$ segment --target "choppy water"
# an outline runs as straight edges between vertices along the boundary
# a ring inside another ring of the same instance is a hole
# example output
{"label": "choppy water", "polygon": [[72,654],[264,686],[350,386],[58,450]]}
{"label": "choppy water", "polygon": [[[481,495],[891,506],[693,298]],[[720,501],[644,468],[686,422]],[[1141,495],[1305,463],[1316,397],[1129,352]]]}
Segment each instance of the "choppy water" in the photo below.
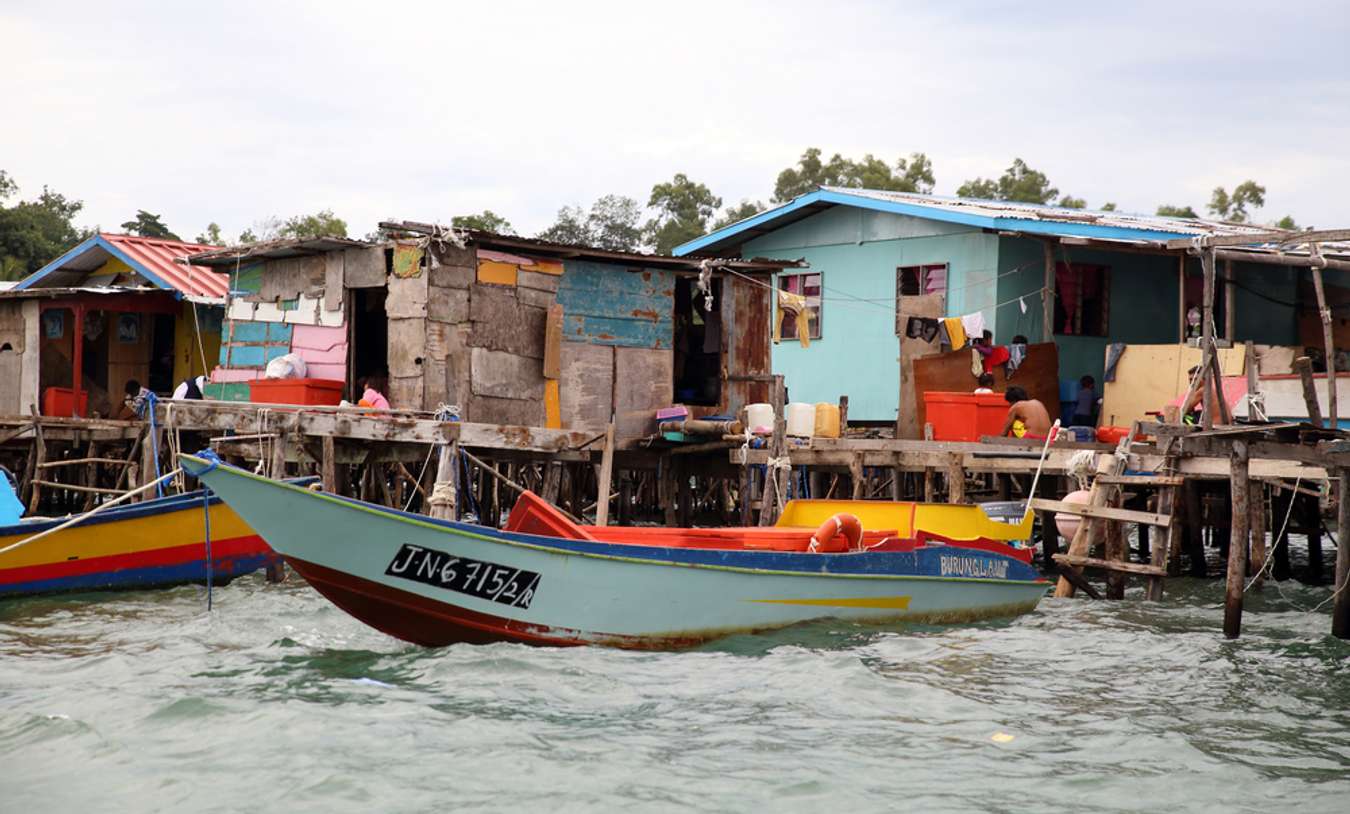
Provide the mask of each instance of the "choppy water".
{"label": "choppy water", "polygon": [[727,640],[697,651],[656,654],[501,645],[423,650],[363,628],[299,582],[272,586],[252,577],[215,591],[215,611],[205,614],[203,588],[0,602],[0,812],[230,811],[875,811],[1251,811],[1346,812],[1350,804],[1350,644],[1330,638],[1328,614],[1301,612],[1326,598],[1329,590],[1286,583],[1250,600],[1241,641],[1220,638],[1222,583],[1174,580],[1163,604],[1046,600],[1034,615],[979,626],[874,628],[831,623]]}

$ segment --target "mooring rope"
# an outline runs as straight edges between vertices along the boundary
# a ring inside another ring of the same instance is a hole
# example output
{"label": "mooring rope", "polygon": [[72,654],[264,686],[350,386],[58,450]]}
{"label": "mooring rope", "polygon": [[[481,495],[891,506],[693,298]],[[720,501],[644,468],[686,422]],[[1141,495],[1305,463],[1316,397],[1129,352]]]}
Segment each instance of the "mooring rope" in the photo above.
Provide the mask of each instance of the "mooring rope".
{"label": "mooring rope", "polygon": [[[203,482],[203,501],[204,541],[206,566],[207,611],[211,612],[213,605],[213,561],[209,511],[212,490]],[[219,456],[210,448],[197,452],[197,457],[207,460],[209,465],[196,476],[200,479],[201,475],[216,469],[221,462]]]}
{"label": "mooring rope", "polygon": [[157,419],[156,417],[158,398],[153,391],[147,391],[147,396],[142,405],[142,410],[148,413],[150,425],[150,435],[152,455],[154,460],[154,468],[156,476],[154,483],[158,497],[163,497],[164,493],[162,484],[164,479],[160,477],[161,471],[159,456]]}

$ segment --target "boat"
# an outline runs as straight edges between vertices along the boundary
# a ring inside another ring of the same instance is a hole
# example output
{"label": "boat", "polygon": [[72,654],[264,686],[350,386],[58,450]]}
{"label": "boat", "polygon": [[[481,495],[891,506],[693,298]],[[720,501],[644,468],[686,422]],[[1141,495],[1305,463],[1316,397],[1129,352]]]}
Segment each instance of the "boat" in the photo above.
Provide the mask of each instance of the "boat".
{"label": "boat", "polygon": [[[207,578],[206,532],[202,490],[113,507],[89,516],[86,520],[0,554],[0,598],[59,592],[160,587],[185,583],[204,583]],[[212,584],[221,584],[281,561],[278,555],[228,506],[214,495],[209,501]],[[69,517],[28,519],[0,527],[0,550],[71,521]]]}
{"label": "boat", "polygon": [[[221,497],[320,593],[359,620],[397,638],[425,646],[506,641],[543,645],[599,644],[625,648],[661,649],[686,647],[733,633],[770,630],[813,620],[954,622],[1032,611],[1050,584],[1031,566],[1031,549],[1014,544],[1029,537],[1032,521],[1023,510],[1009,523],[976,506],[850,501],[795,500],[788,503],[778,525],[764,528],[692,529],[581,526],[529,491],[521,495],[503,530],[401,512],[336,495],[297,488],[212,460],[183,454],[182,466]],[[851,516],[857,523],[856,535],[836,534]]]}

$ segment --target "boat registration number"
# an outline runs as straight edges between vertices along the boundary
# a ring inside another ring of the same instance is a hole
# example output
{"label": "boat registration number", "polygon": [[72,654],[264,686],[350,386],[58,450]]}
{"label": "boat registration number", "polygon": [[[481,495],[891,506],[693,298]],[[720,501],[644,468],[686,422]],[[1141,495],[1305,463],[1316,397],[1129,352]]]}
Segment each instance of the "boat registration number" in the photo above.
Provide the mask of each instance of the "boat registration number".
{"label": "boat registration number", "polygon": [[488,562],[461,557],[415,545],[403,544],[387,567],[385,574],[523,609],[528,609],[542,578],[538,573]]}

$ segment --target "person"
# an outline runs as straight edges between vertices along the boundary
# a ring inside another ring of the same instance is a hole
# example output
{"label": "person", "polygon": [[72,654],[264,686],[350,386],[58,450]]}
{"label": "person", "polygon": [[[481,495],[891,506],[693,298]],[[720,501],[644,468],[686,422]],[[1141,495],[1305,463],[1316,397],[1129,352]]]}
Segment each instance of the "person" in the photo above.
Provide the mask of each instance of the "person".
{"label": "person", "polygon": [[1071,422],[1071,426],[1083,426],[1088,427],[1095,426],[1096,397],[1094,376],[1085,375],[1080,378],[1080,386],[1075,403],[1074,413]]}
{"label": "person", "polygon": [[976,394],[993,394],[994,378],[992,374],[987,372],[981,374],[977,380],[977,387],[973,392]]}
{"label": "person", "polygon": [[[1200,424],[1203,416],[1201,404],[1204,396],[1204,381],[1202,380],[1196,383],[1195,389],[1182,405],[1180,412],[1180,419],[1183,424]],[[1209,410],[1216,417],[1221,415],[1218,407],[1217,394],[1212,392],[1209,401],[1203,408]],[[1188,370],[1188,381],[1195,381],[1200,366],[1194,366]]]}
{"label": "person", "polygon": [[151,394],[150,390],[144,387],[136,379],[129,379],[124,386],[125,397],[115,417],[118,420],[134,420],[140,418],[146,403]]}
{"label": "person", "polygon": [[362,396],[358,402],[358,406],[368,407],[387,410],[392,408],[383,391],[387,390],[387,379],[382,375],[377,374],[363,378],[361,383],[363,390]]}
{"label": "person", "polygon": [[1030,398],[1021,386],[1010,386],[1005,393],[1005,400],[1011,405],[1001,435],[1006,436],[1011,435],[1018,438],[1045,439],[1048,435],[1051,428],[1051,422],[1048,412],[1042,402]]}
{"label": "person", "polygon": [[174,400],[201,400],[205,398],[203,392],[206,381],[206,376],[199,376],[187,379],[180,383],[174,391],[171,397]]}

